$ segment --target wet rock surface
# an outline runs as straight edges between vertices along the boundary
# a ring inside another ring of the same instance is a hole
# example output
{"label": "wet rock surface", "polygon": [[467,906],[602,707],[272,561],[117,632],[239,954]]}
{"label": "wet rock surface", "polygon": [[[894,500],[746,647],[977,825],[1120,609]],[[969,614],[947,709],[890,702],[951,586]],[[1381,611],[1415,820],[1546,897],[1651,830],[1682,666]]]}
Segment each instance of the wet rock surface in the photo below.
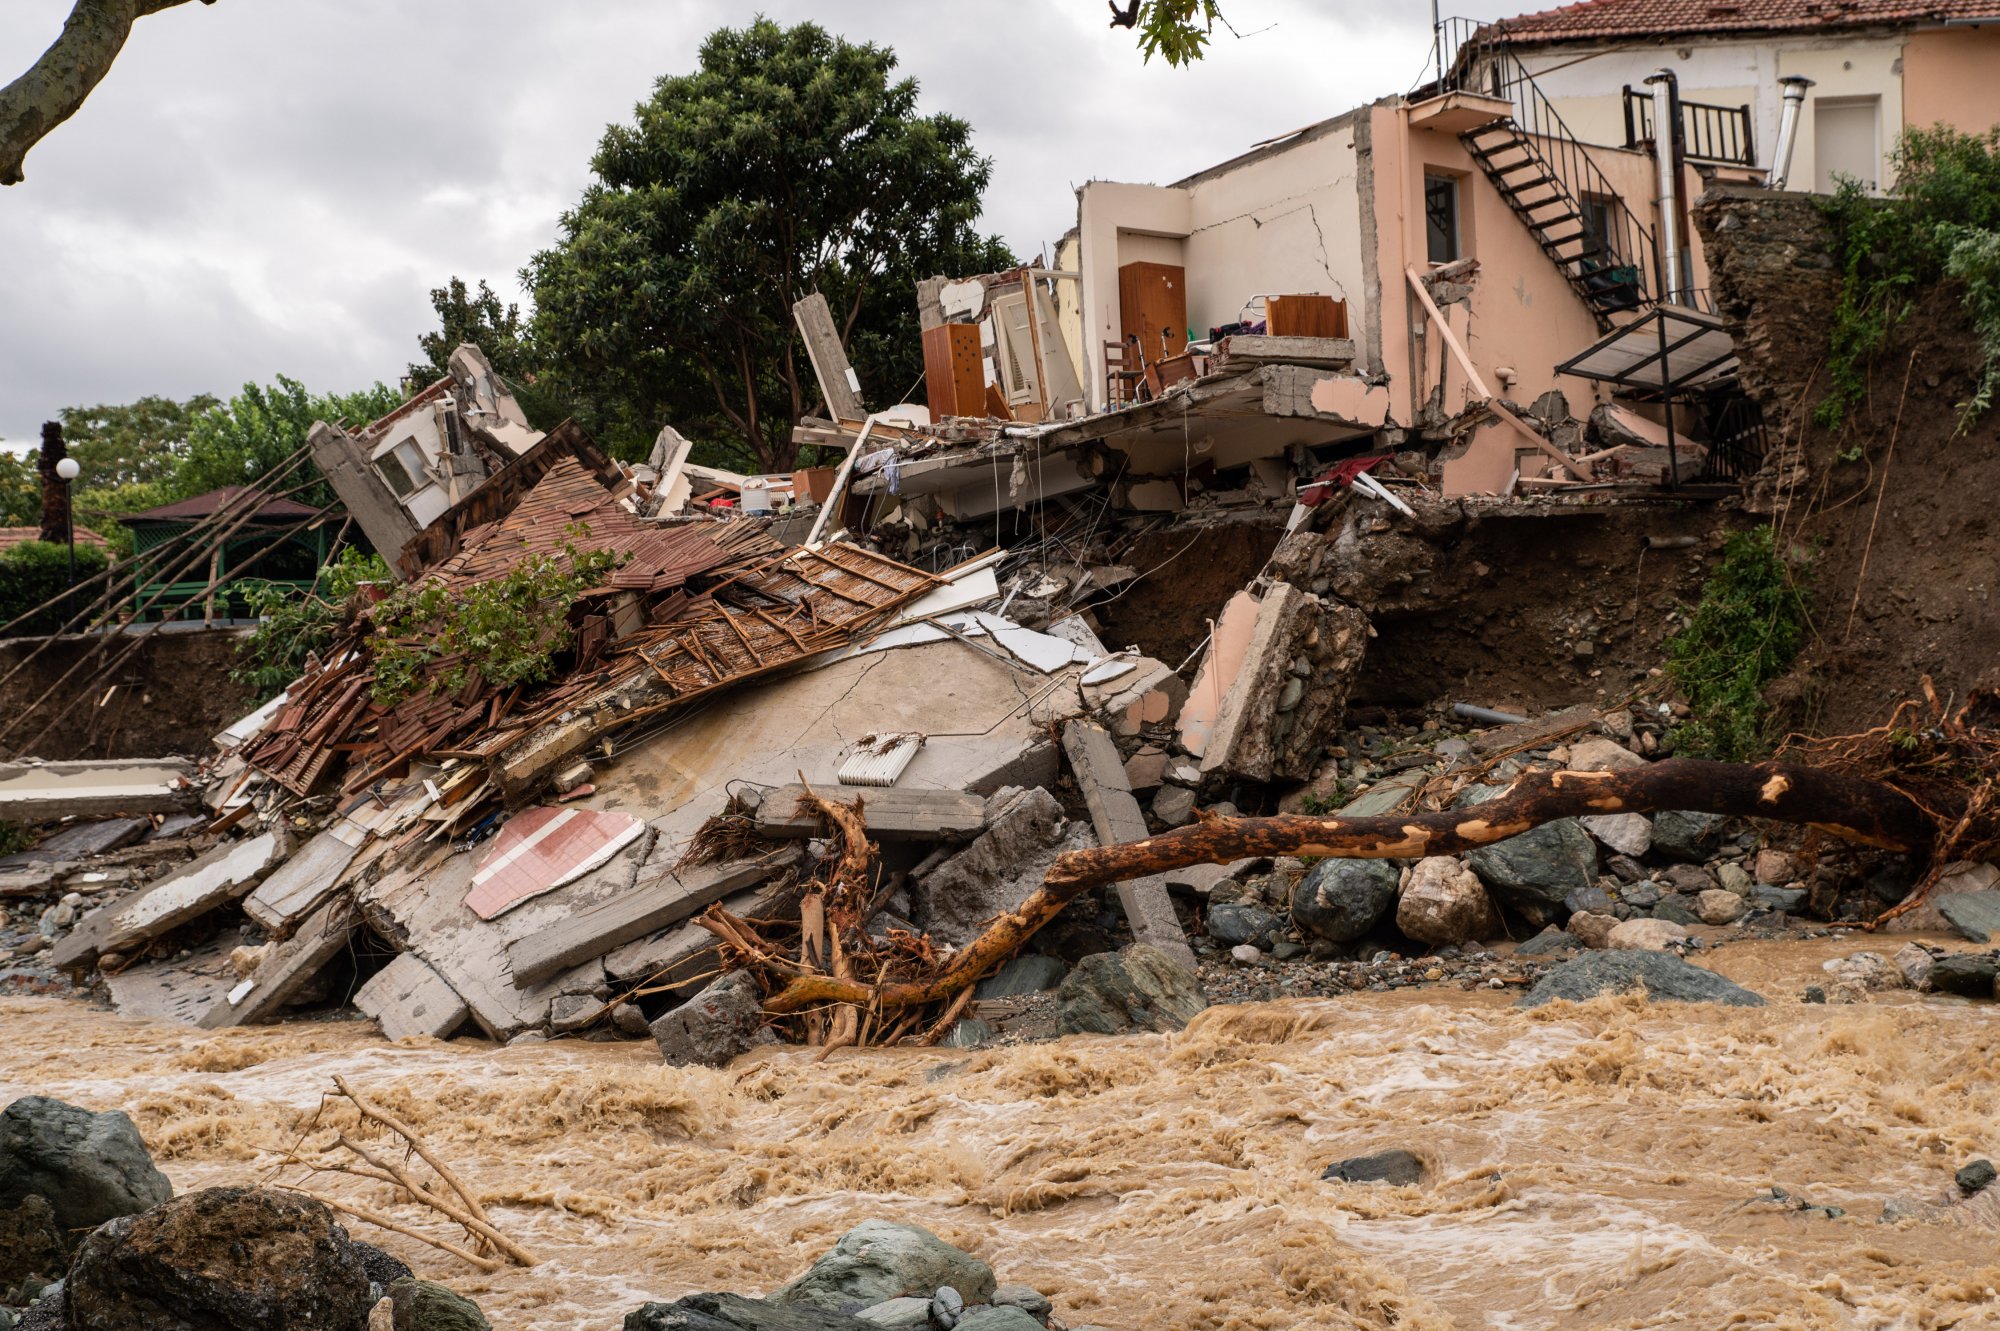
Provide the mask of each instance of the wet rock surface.
{"label": "wet rock surface", "polygon": [[985,1263],[918,1226],[869,1219],[848,1232],[802,1276],[769,1296],[772,1303],[809,1306],[839,1313],[919,1293],[933,1295],[942,1287],[950,1287],[969,1302],[985,1301],[997,1288],[993,1270]]}
{"label": "wet rock surface", "polygon": [[15,1208],[32,1194],[46,1198],[56,1224],[63,1230],[81,1230],[158,1205],[172,1196],[172,1186],[154,1165],[131,1119],[120,1110],[96,1113],[43,1096],[26,1096],[0,1111],[0,1207]]}
{"label": "wet rock surface", "polygon": [[290,1331],[361,1331],[370,1308],[367,1272],[353,1242],[322,1203],[294,1194],[259,1188],[214,1188],[184,1195],[138,1216],[122,1217],[99,1228],[81,1245],[65,1286],[65,1311],[71,1326],[96,1331],[263,1331],[280,1326]]}
{"label": "wet rock surface", "polygon": [[1640,990],[1653,1001],[1712,1002],[1736,1006],[1763,1006],[1764,998],[1726,979],[1665,952],[1634,950],[1593,952],[1564,963],[1545,974],[1519,1003],[1522,1007],[1537,1007],[1554,1000],[1582,1001],[1602,994]]}
{"label": "wet rock surface", "polygon": [[1063,1032],[1109,1034],[1131,1029],[1178,1030],[1207,1004],[1197,978],[1160,950],[1145,944],[1134,944],[1117,953],[1100,953],[1085,957],[1063,981],[1057,992],[1060,1009],[1060,1028]]}

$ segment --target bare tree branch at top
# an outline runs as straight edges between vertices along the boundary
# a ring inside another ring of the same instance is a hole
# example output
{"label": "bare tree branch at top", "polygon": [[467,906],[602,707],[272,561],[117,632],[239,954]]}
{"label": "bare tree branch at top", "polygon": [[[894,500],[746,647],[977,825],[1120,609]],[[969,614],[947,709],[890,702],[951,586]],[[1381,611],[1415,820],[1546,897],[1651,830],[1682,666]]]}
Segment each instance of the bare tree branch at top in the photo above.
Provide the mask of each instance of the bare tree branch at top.
{"label": "bare tree branch at top", "polygon": [[21,183],[26,153],[77,110],[110,69],[138,18],[190,2],[186,0],[77,0],[58,37],[34,65],[0,91],[0,185]]}

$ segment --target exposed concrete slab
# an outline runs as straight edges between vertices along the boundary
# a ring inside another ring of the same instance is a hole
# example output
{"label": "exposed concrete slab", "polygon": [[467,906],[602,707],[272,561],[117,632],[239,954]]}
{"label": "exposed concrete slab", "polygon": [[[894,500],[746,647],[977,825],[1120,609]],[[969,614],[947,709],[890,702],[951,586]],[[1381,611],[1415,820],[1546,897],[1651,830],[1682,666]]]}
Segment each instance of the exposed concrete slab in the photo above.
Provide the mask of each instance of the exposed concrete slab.
{"label": "exposed concrete slab", "polygon": [[337,820],[285,860],[244,902],[245,913],[268,930],[283,932],[318,906],[336,887],[368,835],[342,819]]}
{"label": "exposed concrete slab", "polygon": [[469,1007],[441,976],[414,953],[402,953],[360,987],[354,996],[355,1007],[378,1022],[384,1036],[393,1041],[420,1035],[441,1039],[453,1033],[469,1016]]}
{"label": "exposed concrete slab", "polygon": [[1080,710],[1071,671],[1043,678],[953,640],[851,657],[816,670],[732,692],[727,701],[691,713],[653,741],[636,748],[599,773],[588,806],[649,818],[671,856],[725,803],[729,783],[779,787],[803,780],[819,788],[837,788],[838,766],[854,741],[876,733],[922,733],[929,737],[894,787],[989,794],[1004,785],[1042,785],[1056,778],[1058,764],[1048,725]]}
{"label": "exposed concrete slab", "polygon": [[185,786],[188,766],[171,760],[87,761],[0,764],[0,819],[32,825],[72,816],[85,817],[179,811],[196,806],[196,794]]}
{"label": "exposed concrete slab", "polygon": [[229,959],[240,938],[234,931],[224,931],[208,944],[194,950],[188,958],[162,960],[128,968],[105,979],[114,1006],[121,1016],[194,1025],[239,981]]}
{"label": "exposed concrete slab", "polygon": [[573,971],[541,981],[517,985],[508,955],[509,944],[553,929],[573,915],[630,889],[647,851],[646,838],[624,849],[605,866],[486,922],[463,904],[480,857],[477,853],[436,855],[399,867],[356,889],[356,898],[375,925],[431,966],[466,1002],[475,1021],[496,1040],[545,1025],[551,1003]]}
{"label": "exposed concrete slab", "polygon": [[[630,983],[644,981],[686,998],[714,978],[719,962],[715,935],[698,923],[688,922],[668,931],[625,945],[604,957],[604,970],[615,983]],[[721,907],[739,918],[755,920],[781,919],[790,921],[798,919],[800,894],[797,884],[776,882],[726,897]]]}
{"label": "exposed concrete slab", "polygon": [[152,819],[144,817],[116,817],[76,822],[49,836],[30,850],[0,859],[0,871],[55,861],[74,861],[87,859],[128,845],[153,831]]}
{"label": "exposed concrete slab", "polygon": [[119,951],[156,937],[242,896],[277,862],[281,852],[278,836],[269,831],[253,838],[224,843],[117,908],[99,951]]}
{"label": "exposed concrete slab", "polygon": [[[1063,745],[1084,796],[1100,844],[1108,845],[1145,839],[1151,834],[1128,784],[1120,755],[1107,730],[1089,722],[1074,720],[1064,725]],[[1194,972],[1196,961],[1174,911],[1164,878],[1157,874],[1117,884],[1116,891],[1138,942],[1148,943]]]}
{"label": "exposed concrete slab", "polygon": [[797,861],[799,855],[792,853],[698,867],[676,875],[671,869],[671,860],[646,864],[633,888],[574,914],[550,928],[511,943],[507,950],[515,983],[534,983],[562,973],[624,945],[682,921],[727,895],[776,874]]}

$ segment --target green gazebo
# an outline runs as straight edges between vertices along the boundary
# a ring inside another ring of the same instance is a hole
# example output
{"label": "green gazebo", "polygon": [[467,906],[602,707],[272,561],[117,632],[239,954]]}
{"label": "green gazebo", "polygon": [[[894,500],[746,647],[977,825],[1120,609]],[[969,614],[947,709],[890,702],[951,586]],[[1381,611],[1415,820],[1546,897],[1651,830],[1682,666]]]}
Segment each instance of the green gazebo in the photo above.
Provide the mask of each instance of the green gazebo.
{"label": "green gazebo", "polygon": [[[251,616],[244,590],[246,583],[274,583],[309,590],[329,557],[334,525],[324,511],[286,499],[268,498],[243,521],[248,487],[229,486],[119,519],[133,534],[137,584],[133,611],[135,619],[187,619],[212,624]],[[197,547],[204,552],[199,562],[188,562]],[[191,542],[178,539],[201,526]],[[164,589],[165,593],[147,609],[139,610]],[[234,530],[219,542],[214,537],[232,526]]]}

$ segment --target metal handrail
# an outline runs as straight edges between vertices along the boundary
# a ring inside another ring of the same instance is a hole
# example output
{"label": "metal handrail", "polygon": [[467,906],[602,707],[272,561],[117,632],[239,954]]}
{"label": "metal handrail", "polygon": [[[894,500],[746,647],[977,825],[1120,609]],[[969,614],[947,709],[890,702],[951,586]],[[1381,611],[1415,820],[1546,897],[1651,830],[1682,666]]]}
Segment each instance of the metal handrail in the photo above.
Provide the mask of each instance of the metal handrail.
{"label": "metal handrail", "polygon": [[[1689,160],[1755,168],[1756,162],[1751,114],[1748,104],[1736,107],[1682,100],[1683,120],[1682,128],[1684,157]],[[1649,147],[1654,140],[1651,93],[1626,86],[1622,89],[1627,149]]]}
{"label": "metal handrail", "polygon": [[1661,267],[1653,232],[1634,214],[1512,50],[1496,40],[1489,25],[1462,18],[1443,20],[1438,32],[1439,92],[1458,90],[1489,96],[1511,103],[1515,125],[1528,137],[1527,149],[1575,199],[1607,209],[1611,223],[1599,237],[1608,254],[1601,268],[1628,267],[1635,271],[1642,299],[1666,288],[1659,279]]}

